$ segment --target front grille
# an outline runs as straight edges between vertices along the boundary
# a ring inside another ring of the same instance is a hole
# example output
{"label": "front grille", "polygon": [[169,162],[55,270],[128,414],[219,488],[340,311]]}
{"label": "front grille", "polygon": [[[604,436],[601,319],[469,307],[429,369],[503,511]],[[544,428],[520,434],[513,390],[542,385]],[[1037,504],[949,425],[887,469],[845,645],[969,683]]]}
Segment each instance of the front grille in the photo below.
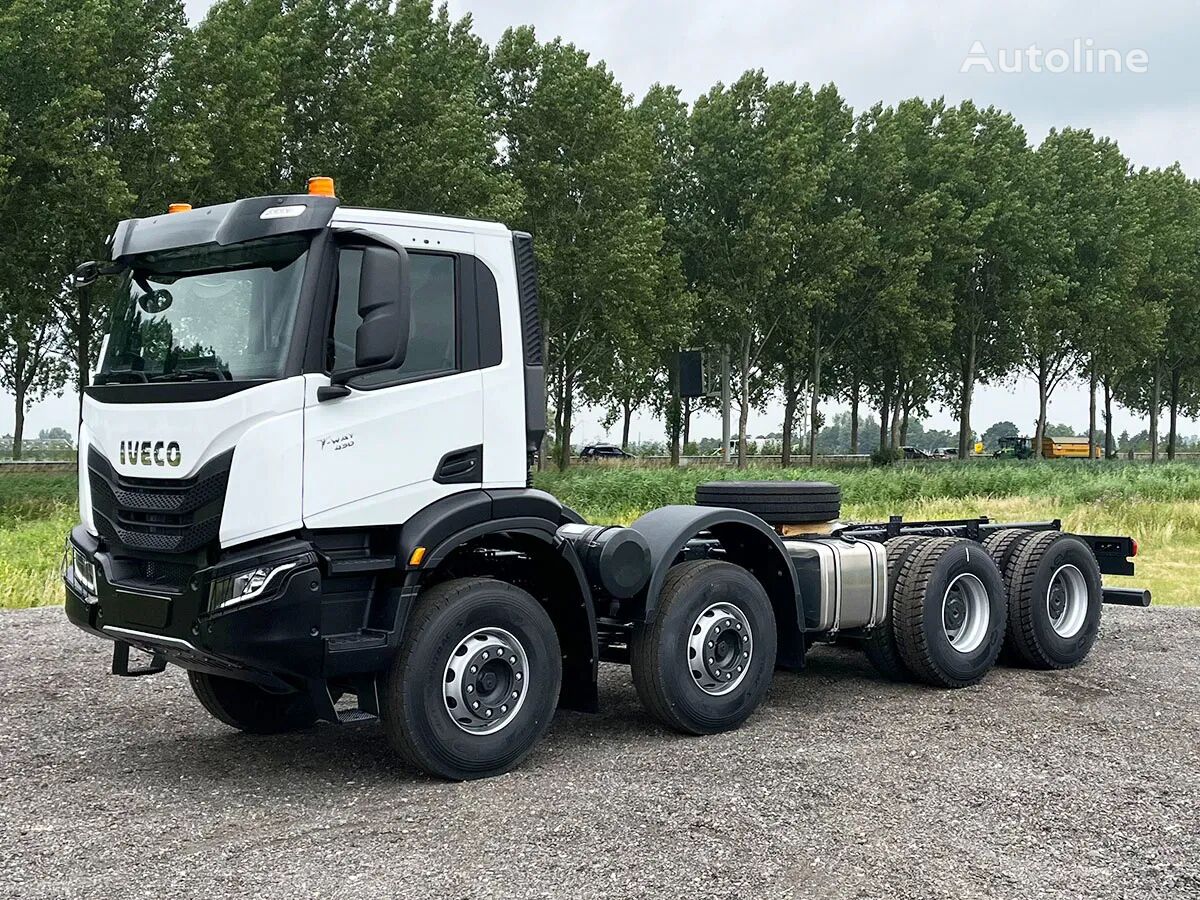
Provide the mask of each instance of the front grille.
{"label": "front grille", "polygon": [[[210,461],[189,479],[132,478],[118,474],[106,458],[93,447],[89,450],[88,465],[93,513],[97,530],[105,540],[119,547],[163,553],[189,553],[215,540],[219,533],[221,516],[233,453],[232,449]],[[146,572],[149,580],[162,580],[165,574]]]}

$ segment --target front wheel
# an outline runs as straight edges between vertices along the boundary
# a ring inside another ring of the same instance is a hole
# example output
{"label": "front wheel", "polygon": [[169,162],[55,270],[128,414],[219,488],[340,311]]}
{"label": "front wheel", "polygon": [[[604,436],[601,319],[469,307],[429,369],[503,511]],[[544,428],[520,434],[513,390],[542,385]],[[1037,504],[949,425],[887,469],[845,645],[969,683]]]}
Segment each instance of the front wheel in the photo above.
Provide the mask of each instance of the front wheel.
{"label": "front wheel", "polygon": [[407,625],[405,636],[385,682],[382,722],[390,742],[406,762],[430,774],[452,780],[465,780],[498,775],[513,768],[529,753],[548,727],[558,701],[562,675],[560,643],[549,615],[530,594],[510,584],[489,578],[464,578],[444,582],[422,592]]}
{"label": "front wheel", "polygon": [[189,670],[188,677],[193,691],[203,707],[215,718],[227,725],[251,734],[276,734],[301,729],[312,725],[318,718],[309,695],[299,692],[275,693],[251,683],[231,678]]}
{"label": "front wheel", "polygon": [[749,717],[764,696],[773,674],[777,645],[776,627],[771,603],[763,587],[750,572],[734,564],[713,560],[683,562],[669,571],[662,590],[656,615],[652,623],[635,626],[631,646],[631,667],[635,688],[646,709],[664,725],[687,734],[710,734],[732,729]]}

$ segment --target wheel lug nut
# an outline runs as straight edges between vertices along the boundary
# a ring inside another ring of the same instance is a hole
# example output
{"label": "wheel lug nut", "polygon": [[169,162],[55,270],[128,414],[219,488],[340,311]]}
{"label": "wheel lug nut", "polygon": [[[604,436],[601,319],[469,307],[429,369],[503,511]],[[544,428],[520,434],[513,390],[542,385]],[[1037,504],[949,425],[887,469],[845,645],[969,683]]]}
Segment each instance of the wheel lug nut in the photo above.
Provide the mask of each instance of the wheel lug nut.
{"label": "wheel lug nut", "polygon": [[715,658],[710,657],[708,660],[709,664],[711,665],[715,664]]}
{"label": "wheel lug nut", "polygon": [[510,663],[514,664],[516,663],[516,659],[515,655],[511,655],[513,656],[510,656]]}
{"label": "wheel lug nut", "polygon": [[476,665],[472,665],[470,668],[470,672],[472,673],[476,673],[478,671],[478,667]]}
{"label": "wheel lug nut", "polygon": [[482,659],[486,659],[490,656],[489,655],[488,651],[484,651],[481,656]]}
{"label": "wheel lug nut", "polygon": [[513,691],[511,694],[512,699],[516,699],[519,695],[517,691]]}
{"label": "wheel lug nut", "polygon": [[514,677],[518,680],[522,680],[523,676],[522,672],[517,672]]}
{"label": "wheel lug nut", "polygon": [[501,712],[505,714],[508,710],[508,709],[507,705],[502,705],[501,708]]}
{"label": "wheel lug nut", "polygon": [[473,685],[467,685],[466,690],[469,693],[473,692],[474,688]]}
{"label": "wheel lug nut", "polygon": [[490,718],[493,714],[491,709],[489,709],[485,711],[485,717]]}
{"label": "wheel lug nut", "polygon": [[477,709],[479,708],[480,704],[477,700],[472,703],[472,708]]}
{"label": "wheel lug nut", "polygon": [[743,657],[748,659],[749,655],[749,652],[744,652],[743,655]]}

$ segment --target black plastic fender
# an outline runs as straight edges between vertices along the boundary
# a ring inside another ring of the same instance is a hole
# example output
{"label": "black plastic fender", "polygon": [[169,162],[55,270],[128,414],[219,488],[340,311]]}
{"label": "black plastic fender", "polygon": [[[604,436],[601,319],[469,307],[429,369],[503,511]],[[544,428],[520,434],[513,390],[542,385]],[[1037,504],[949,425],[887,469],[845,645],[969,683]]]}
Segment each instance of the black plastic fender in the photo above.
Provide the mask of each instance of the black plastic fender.
{"label": "black plastic fender", "polygon": [[689,540],[705,531],[721,543],[728,560],[749,570],[764,586],[775,610],[779,641],[778,661],[781,666],[796,667],[802,665],[804,650],[804,615],[795,571],[779,535],[761,519],[749,513],[734,509],[673,505],[653,510],[636,520],[630,527],[641,533],[649,545],[651,554],[651,577],[641,596],[644,601],[644,621],[649,622],[655,619],[661,590],[668,572]]}
{"label": "black plastic fender", "polygon": [[[598,708],[598,638],[593,598],[583,567],[573,547],[555,535],[567,509],[548,493],[530,489],[468,490],[439,500],[417,513],[402,528],[399,540],[400,558],[406,569],[395,612],[392,646],[396,645],[402,637],[410,610],[424,578],[456,549],[476,539],[493,534],[506,534],[538,561],[538,577],[552,580],[551,596],[560,601],[549,609],[557,629],[564,655],[564,673],[560,707],[592,712]],[[427,548],[419,566],[406,565],[417,547]]]}

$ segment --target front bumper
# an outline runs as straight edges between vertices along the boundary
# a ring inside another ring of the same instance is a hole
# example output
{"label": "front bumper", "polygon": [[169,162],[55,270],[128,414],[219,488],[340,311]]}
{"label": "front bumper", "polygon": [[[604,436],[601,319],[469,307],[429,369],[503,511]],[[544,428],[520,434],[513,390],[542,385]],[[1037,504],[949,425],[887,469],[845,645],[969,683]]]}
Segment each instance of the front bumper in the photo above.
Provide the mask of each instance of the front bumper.
{"label": "front bumper", "polygon": [[[129,563],[106,552],[81,525],[72,530],[70,543],[95,563],[95,592],[91,591],[74,577],[71,565],[64,566],[65,610],[69,620],[89,633],[155,653],[184,668],[251,681],[276,690],[303,688],[325,678],[325,642],[321,632],[322,577],[315,552],[307,542],[289,539],[222,559],[218,565],[197,570],[185,585],[161,585],[131,576]],[[282,575],[266,592],[252,600],[215,610],[208,609],[209,585],[215,580],[234,571],[287,559],[296,559],[297,565]]]}

